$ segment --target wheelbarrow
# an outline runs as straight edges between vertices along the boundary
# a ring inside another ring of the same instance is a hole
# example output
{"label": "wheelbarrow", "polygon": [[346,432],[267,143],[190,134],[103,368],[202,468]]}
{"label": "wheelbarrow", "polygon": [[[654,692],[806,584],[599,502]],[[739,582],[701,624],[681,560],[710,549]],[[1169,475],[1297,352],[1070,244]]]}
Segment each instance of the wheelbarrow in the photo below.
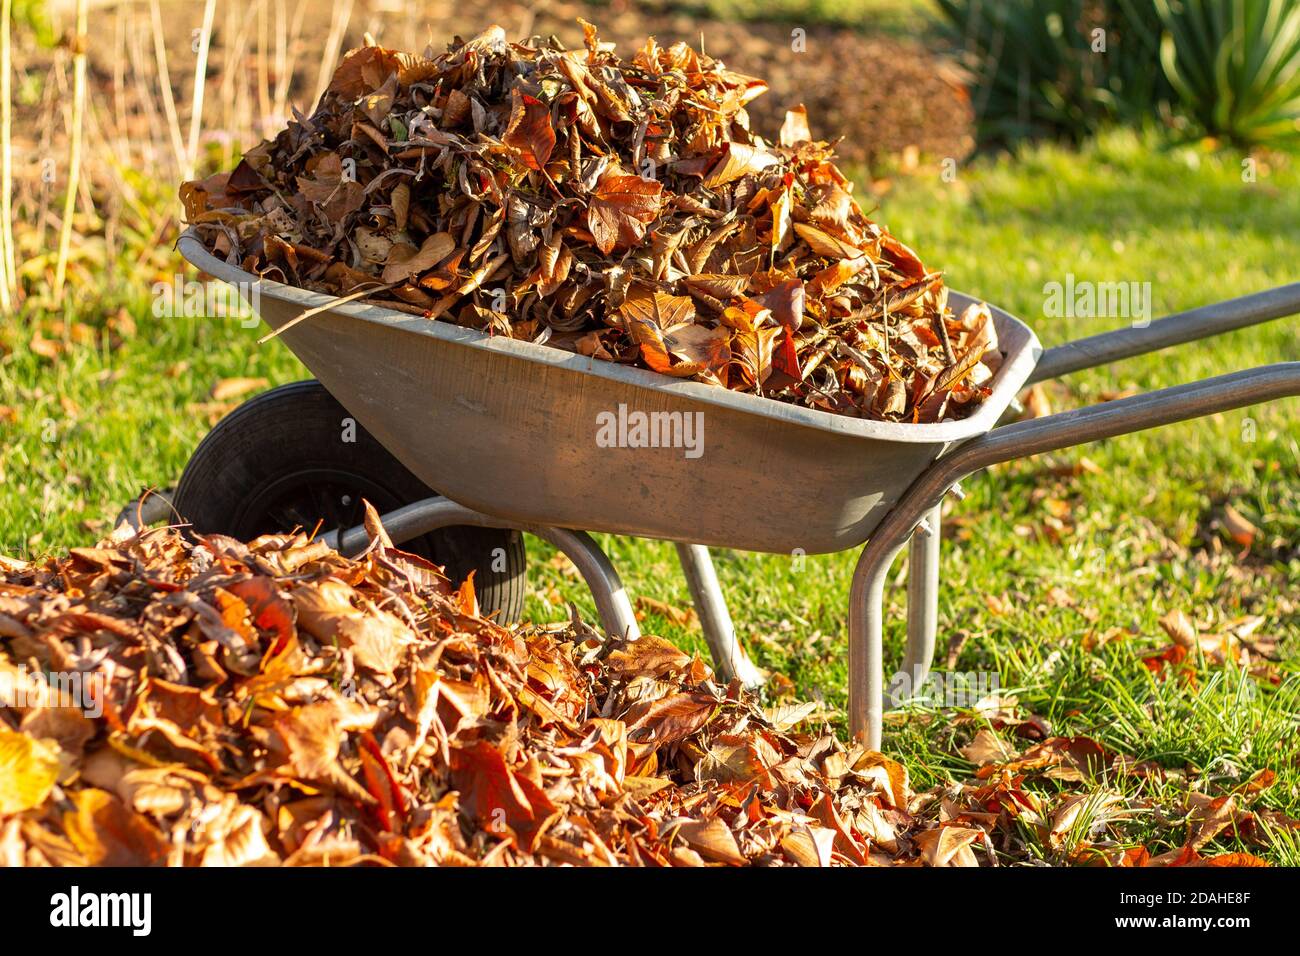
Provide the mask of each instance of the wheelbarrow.
{"label": "wheelbarrow", "polygon": [[[179,239],[180,254],[201,271],[237,286],[273,330],[309,309],[326,308],[280,336],[318,380],[264,392],[222,420],[199,445],[175,490],[174,509],[198,531],[240,535],[306,528],[346,554],[359,552],[369,541],[359,517],[362,497],[374,503],[392,540],[444,563],[454,577],[473,571],[482,606],[511,621],[522,611],[525,560],[520,531],[540,535],[572,559],[591,592],[605,633],[635,639],[639,627],[616,570],[589,531],[674,541],[719,676],[757,685],[761,677],[740,646],[708,552],[709,546],[804,556],[862,547],[852,581],[849,611],[849,722],[853,734],[874,749],[881,744],[883,708],[895,702],[886,691],[882,645],[884,585],[891,563],[910,539],[906,654],[902,672],[915,687],[925,682],[936,645],[941,503],[966,478],[992,465],[1300,393],[1300,361],[1282,362],[1012,424],[999,424],[1023,386],[1300,312],[1300,282],[1043,350],[1031,328],[1003,310],[991,308],[1003,359],[984,402],[966,419],[928,425],[852,419],[484,333],[357,302],[333,305],[329,296],[264,280],[216,258],[189,231]],[[600,423],[631,410],[671,428],[689,416],[703,427],[698,456],[674,447],[630,447],[597,439]],[[954,292],[948,300],[959,313],[973,299]]]}

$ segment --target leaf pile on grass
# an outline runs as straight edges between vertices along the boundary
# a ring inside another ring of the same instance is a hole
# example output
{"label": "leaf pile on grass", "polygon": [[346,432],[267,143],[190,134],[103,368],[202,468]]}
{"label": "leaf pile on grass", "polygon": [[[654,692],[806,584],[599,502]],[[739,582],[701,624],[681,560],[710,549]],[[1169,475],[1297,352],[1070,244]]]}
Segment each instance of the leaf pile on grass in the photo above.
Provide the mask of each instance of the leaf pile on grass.
{"label": "leaf pile on grass", "polygon": [[[986,865],[1026,859],[1033,840],[1053,848],[1064,863],[1202,863],[1202,848],[1225,830],[1258,837],[1263,823],[1246,805],[1269,781],[1258,777],[1239,792],[1201,800],[1185,846],[1161,856],[1115,842],[1112,824],[1132,816],[1133,805],[1097,783],[1115,774],[1154,773],[1083,738],[1048,737],[1017,753],[990,728],[978,732],[964,753],[979,769],[975,780],[914,794],[904,766],[876,752],[845,746],[831,733],[798,731],[811,706],[785,705],[765,712],[738,684],[720,686],[706,665],[657,637],[608,642],[579,622],[510,631],[478,616],[471,582],[454,589],[434,565],[392,548],[371,512],[372,546],[354,561],[300,535],[262,537],[246,545],[216,534],[191,540],[175,530],[117,533],[99,544],[35,566],[7,561],[0,589],[0,863],[32,865],[860,865]],[[1028,776],[1084,782],[1084,791],[1045,798],[1022,785]],[[986,724],[1037,733],[1039,724],[1002,713]],[[1239,853],[1218,862],[1254,861]]]}
{"label": "leaf pile on grass", "polygon": [[[301,536],[261,537],[248,546],[218,535],[191,541],[164,529],[103,542],[40,566],[11,566],[0,589],[3,703],[0,709],[0,856],[15,862],[65,864],[640,864],[649,865],[862,863],[893,860],[860,836],[859,816],[902,828],[910,795],[902,767],[878,754],[846,749],[830,735],[799,735],[778,728],[738,686],[718,686],[706,665],[657,638],[608,643],[580,624],[514,633],[477,616],[472,583],[455,590],[433,565],[387,546],[379,533],[367,554],[353,561]],[[44,674],[77,674],[77,680],[47,681]]]}
{"label": "leaf pile on grass", "polygon": [[663,49],[651,38],[626,62],[584,22],[585,49],[569,52],[557,42],[508,43],[498,26],[437,56],[405,54],[370,45],[348,53],[314,112],[248,152],[235,170],[181,187],[187,218],[214,254],[257,275],[338,296],[362,294],[393,309],[836,413],[889,421],[930,422],[962,417],[978,404],[1002,358],[988,308],[978,304],[954,315],[940,273],[928,270],[914,252],[863,213],[825,143],[812,141],[804,109],[788,111],[775,144],[751,131],[746,106],[767,89],[764,81],[732,71],[682,42]]}

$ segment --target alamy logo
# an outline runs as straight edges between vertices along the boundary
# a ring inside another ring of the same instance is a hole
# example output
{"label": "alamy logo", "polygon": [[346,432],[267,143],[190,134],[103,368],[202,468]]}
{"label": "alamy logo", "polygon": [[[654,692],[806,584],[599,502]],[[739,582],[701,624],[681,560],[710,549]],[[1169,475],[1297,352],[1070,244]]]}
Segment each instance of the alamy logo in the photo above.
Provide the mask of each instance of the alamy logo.
{"label": "alamy logo", "polygon": [[61,671],[28,673],[24,668],[0,674],[0,705],[21,708],[67,708],[79,710],[87,717],[94,719],[102,716],[104,699],[107,687],[105,675],[95,672]]}
{"label": "alamy logo", "polygon": [[1066,273],[1065,282],[1051,281],[1043,285],[1044,315],[1050,318],[1131,318],[1135,327],[1143,327],[1150,324],[1152,300],[1151,282],[1130,281],[1106,282],[1076,281],[1074,273]]}
{"label": "alamy logo", "polygon": [[88,927],[129,927],[137,937],[148,936],[151,931],[151,894],[146,892],[126,893],[81,893],[78,886],[73,885],[68,893],[56,893],[51,898],[50,925],[56,927],[65,928]]}
{"label": "alamy logo", "polygon": [[660,412],[629,411],[626,404],[620,403],[617,412],[603,411],[596,416],[596,445],[602,448],[679,448],[684,450],[684,458],[697,459],[703,455],[704,430],[704,413]]}
{"label": "alamy logo", "polygon": [[244,328],[250,328],[259,324],[260,286],[255,282],[228,283],[217,281],[200,282],[195,280],[186,280],[182,274],[176,273],[171,282],[159,281],[152,285],[153,302],[152,311],[155,318],[236,318]]}
{"label": "alamy logo", "polygon": [[904,670],[896,672],[889,683],[888,690],[893,699],[935,708],[972,708],[986,700],[996,700],[1000,691],[1000,677],[995,671],[963,672],[931,671],[922,676],[918,667],[909,672]]}

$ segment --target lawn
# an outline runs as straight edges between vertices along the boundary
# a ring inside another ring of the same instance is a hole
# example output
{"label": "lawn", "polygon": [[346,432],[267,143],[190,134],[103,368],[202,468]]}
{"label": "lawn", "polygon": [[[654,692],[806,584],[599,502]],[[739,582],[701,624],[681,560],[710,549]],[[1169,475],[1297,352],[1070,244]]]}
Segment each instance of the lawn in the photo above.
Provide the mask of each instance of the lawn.
{"label": "lawn", "polygon": [[709,17],[718,20],[751,20],[788,23],[792,26],[832,25],[878,33],[890,33],[914,38],[938,23],[938,11],[933,0],[770,0],[760,5],[737,0],[666,0],[660,6],[682,13]]}
{"label": "lawn", "polygon": [[[1159,852],[1175,845],[1165,814],[1193,781],[1225,791],[1265,768],[1278,775],[1256,806],[1300,812],[1300,766],[1295,758],[1300,620],[1300,409],[1293,400],[1001,467],[968,483],[968,496],[945,517],[939,660],[956,670],[989,674],[1055,734],[1091,736],[1106,747],[1165,769],[1159,779],[1128,777],[1116,787],[1141,789],[1152,810],[1127,822],[1124,837]],[[1135,133],[1111,133],[1079,153],[1047,146],[961,168],[952,183],[935,174],[896,182],[881,200],[880,218],[946,273],[952,286],[986,297],[1031,323],[1047,346],[1116,325],[1116,320],[1045,319],[1043,285],[1052,280],[1150,281],[1156,316],[1297,279],[1300,173],[1286,157],[1258,166],[1254,182],[1244,182],[1240,157],[1199,146],[1164,148]],[[50,359],[60,331],[51,324],[5,326],[0,347],[0,554],[31,556],[93,542],[117,508],[145,486],[169,486],[223,404],[209,394],[217,381],[251,377],[275,385],[305,376],[295,359],[279,344],[255,345],[257,332],[230,321],[153,318],[148,288],[113,294],[68,316],[73,344]],[[773,673],[768,696],[821,699],[838,730],[846,677],[845,602],[855,554],[802,559],[718,552],[715,560],[744,642],[757,663]],[[1045,390],[1056,409],[1300,356],[1300,320],[1293,319],[1070,378]],[[1142,661],[1171,643],[1157,620],[1179,609],[1210,634],[1260,615],[1253,640],[1278,639],[1265,679],[1192,655],[1191,679],[1155,673]],[[908,763],[917,790],[973,770],[958,750],[980,724],[948,710],[913,709],[890,718],[884,747]],[[669,544],[604,539],[631,592],[684,608],[690,603]],[[582,587],[545,545],[530,540],[532,621],[562,618],[567,600],[593,615]],[[699,632],[648,613],[642,626],[704,653]],[[1247,554],[1221,528],[1227,505],[1260,528]],[[888,659],[898,659],[903,637],[902,590],[889,595]],[[1300,846],[1281,837],[1263,855],[1300,866]],[[1052,860],[1054,848],[1029,841],[1030,851]]]}

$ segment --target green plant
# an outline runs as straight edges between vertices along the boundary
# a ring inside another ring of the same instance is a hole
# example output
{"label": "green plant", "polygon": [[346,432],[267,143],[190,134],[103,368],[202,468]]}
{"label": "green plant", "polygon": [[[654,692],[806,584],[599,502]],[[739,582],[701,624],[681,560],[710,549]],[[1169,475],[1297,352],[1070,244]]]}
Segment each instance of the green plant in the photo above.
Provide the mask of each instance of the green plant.
{"label": "green plant", "polygon": [[1300,140],[1300,0],[1155,0],[1165,30],[1160,51],[1162,65],[1184,109],[1210,133],[1246,147]]}
{"label": "green plant", "polygon": [[1108,121],[1133,121],[1150,114],[1155,104],[1168,94],[1168,86],[1156,66],[1160,39],[1160,19],[1148,0],[938,0],[950,37],[962,47],[974,78],[974,105],[982,142],[1005,143],[1028,137],[1061,138],[1077,142]]}
{"label": "green plant", "polygon": [[54,47],[60,39],[59,32],[50,19],[46,6],[46,0],[14,0],[12,7],[12,17],[14,22],[27,28],[39,45],[48,48]]}

